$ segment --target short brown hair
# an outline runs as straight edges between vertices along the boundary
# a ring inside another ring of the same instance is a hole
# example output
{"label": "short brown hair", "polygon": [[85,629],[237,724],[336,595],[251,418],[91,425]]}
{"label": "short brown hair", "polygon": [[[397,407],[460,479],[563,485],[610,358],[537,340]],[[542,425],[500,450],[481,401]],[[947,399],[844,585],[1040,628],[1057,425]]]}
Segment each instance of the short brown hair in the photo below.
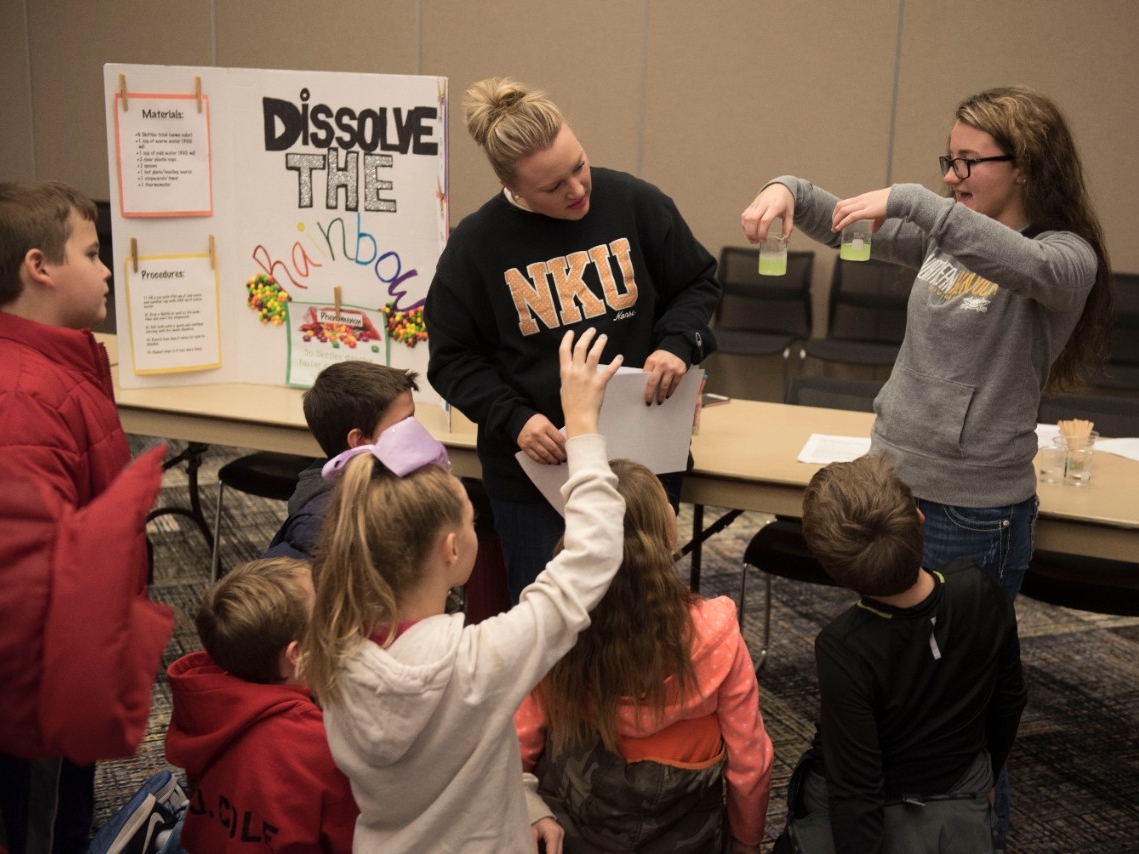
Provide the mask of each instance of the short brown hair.
{"label": "short brown hair", "polygon": [[247,681],[266,684],[282,682],[278,655],[293,641],[303,638],[309,620],[312,591],[312,574],[308,562],[293,558],[271,558],[250,561],[232,570],[205,593],[195,621],[200,640],[212,659],[229,673]]}
{"label": "short brown hair", "polygon": [[19,270],[27,253],[35,248],[41,250],[49,261],[58,264],[64,262],[67,242],[71,235],[70,215],[73,210],[88,221],[96,222],[98,210],[91,200],[71,186],[61,182],[0,182],[0,305],[7,304],[19,297],[22,289]]}
{"label": "short brown hair", "polygon": [[802,526],[807,545],[817,560],[839,585],[866,596],[888,596],[903,592],[915,583],[921,567],[923,544],[921,520],[909,487],[897,477],[889,463],[882,456],[866,455],[853,461],[833,463],[819,470],[811,480],[804,496]]}
{"label": "short brown hair", "polygon": [[331,364],[323,369],[303,397],[303,409],[309,429],[327,456],[331,457],[348,449],[347,434],[356,428],[370,437],[384,414],[399,395],[408,391],[418,391],[417,373],[361,360],[351,360]]}

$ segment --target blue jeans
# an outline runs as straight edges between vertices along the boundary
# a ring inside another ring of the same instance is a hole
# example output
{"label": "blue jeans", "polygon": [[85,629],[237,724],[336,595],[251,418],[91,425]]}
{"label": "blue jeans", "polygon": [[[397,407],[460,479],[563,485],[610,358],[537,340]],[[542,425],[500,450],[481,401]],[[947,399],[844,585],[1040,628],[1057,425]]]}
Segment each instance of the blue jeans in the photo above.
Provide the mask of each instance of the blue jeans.
{"label": "blue jeans", "polygon": [[1034,496],[1016,505],[987,508],[962,508],[919,499],[918,506],[925,517],[923,565],[929,570],[937,569],[955,558],[965,558],[972,561],[991,577],[1012,601],[1018,593],[1032,556],[1034,530],[1039,500]]}
{"label": "blue jeans", "polygon": [[564,532],[564,518],[549,503],[527,503],[510,501],[490,497],[496,530],[501,544],[511,604],[517,604],[522,589],[534,581],[552,557],[554,549]]}
{"label": "blue jeans", "polygon": [[26,760],[0,753],[0,850],[8,850],[15,854],[26,852],[51,852],[55,854],[82,854],[87,851],[95,809],[95,765],[76,765],[66,759]]}
{"label": "blue jeans", "polygon": [[[1031,560],[1038,501],[1035,495],[1020,504],[990,508],[962,508],[919,499],[917,504],[925,517],[923,565],[929,569],[935,569],[956,558],[967,558],[976,564],[992,578],[1011,601],[1015,599]],[[1009,822],[1009,784],[1006,766],[1000,770],[995,787],[994,811],[996,819],[993,837],[995,847],[1004,848]]]}

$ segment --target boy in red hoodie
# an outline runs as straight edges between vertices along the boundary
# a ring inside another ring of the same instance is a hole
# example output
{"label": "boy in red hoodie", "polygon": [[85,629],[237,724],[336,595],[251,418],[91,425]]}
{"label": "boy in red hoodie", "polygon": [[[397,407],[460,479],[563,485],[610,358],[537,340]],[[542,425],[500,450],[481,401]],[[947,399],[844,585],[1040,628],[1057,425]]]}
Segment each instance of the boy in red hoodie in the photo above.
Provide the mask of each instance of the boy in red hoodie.
{"label": "boy in red hoodie", "polygon": [[254,560],[232,571],[206,592],[195,623],[205,650],[181,657],[168,668],[174,708],[166,737],[166,759],[187,771],[192,794],[181,836],[181,846],[191,854],[274,850],[294,852],[350,852],[357,811],[348,780],[333,763],[327,742],[322,713],[297,673],[298,643],[310,619],[314,596],[309,563],[292,557]]}

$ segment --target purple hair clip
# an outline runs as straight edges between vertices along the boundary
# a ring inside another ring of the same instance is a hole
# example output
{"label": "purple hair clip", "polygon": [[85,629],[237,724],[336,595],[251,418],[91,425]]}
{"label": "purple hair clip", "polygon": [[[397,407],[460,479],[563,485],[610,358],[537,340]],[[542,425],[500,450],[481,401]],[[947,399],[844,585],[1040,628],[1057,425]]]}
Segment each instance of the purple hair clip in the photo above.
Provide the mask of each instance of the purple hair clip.
{"label": "purple hair clip", "polygon": [[449,471],[450,464],[445,447],[432,436],[423,425],[412,416],[382,431],[374,444],[361,445],[345,451],[330,459],[322,468],[322,478],[329,480],[339,477],[350,459],[365,453],[370,453],[383,464],[385,468],[400,478],[427,465],[435,465]]}

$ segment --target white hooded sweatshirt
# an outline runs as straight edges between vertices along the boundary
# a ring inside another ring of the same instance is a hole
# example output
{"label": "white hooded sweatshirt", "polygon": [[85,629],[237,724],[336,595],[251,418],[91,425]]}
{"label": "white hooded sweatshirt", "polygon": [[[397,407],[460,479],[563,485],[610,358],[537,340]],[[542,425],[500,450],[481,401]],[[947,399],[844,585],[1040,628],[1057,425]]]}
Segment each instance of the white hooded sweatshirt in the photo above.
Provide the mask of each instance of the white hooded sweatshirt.
{"label": "white hooded sweatshirt", "polygon": [[354,852],[451,852],[500,854],[533,850],[524,796],[521,759],[512,717],[520,702],[569,649],[590,621],[588,612],[601,600],[622,560],[624,505],[607,462],[605,438],[589,434],[566,442],[570,477],[562,493],[567,496],[565,546],[508,612],[465,628],[462,614],[432,616],[413,625],[386,649],[365,640],[347,660],[341,673],[342,697],[325,709],[325,721],[333,759],[350,779],[360,811],[353,843]]}

